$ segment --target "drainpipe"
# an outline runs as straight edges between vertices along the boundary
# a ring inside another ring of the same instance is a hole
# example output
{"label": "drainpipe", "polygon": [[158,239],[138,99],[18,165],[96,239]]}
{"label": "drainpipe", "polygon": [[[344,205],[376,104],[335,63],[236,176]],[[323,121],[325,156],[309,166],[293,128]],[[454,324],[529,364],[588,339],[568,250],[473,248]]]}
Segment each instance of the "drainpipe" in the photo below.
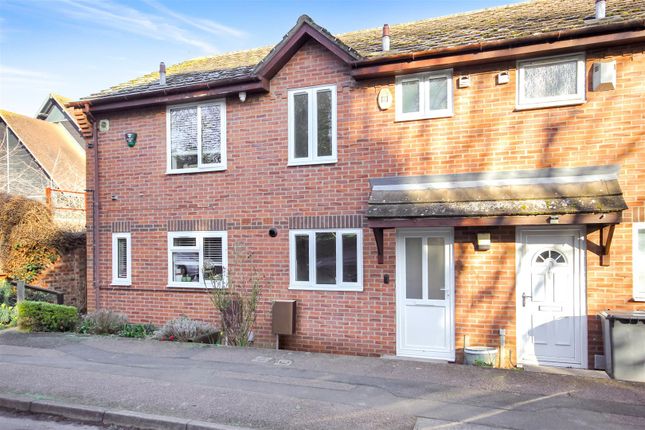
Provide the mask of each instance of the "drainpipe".
{"label": "drainpipe", "polygon": [[93,285],[95,296],[95,300],[96,310],[100,309],[100,295],[99,291],[100,279],[98,260],[99,246],[99,179],[98,142],[98,131],[97,122],[88,111],[87,113],[92,122],[93,133],[92,137],[94,154],[93,165],[92,215],[92,231],[93,245],[92,249],[93,255],[92,259],[93,277]]}

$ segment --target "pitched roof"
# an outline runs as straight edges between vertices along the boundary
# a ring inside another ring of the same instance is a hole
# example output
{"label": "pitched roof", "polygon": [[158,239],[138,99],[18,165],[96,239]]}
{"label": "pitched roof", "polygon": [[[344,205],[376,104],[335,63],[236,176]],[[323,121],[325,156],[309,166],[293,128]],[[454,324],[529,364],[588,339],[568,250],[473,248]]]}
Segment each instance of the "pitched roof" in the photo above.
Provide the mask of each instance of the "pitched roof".
{"label": "pitched roof", "polygon": [[378,178],[370,180],[371,188],[367,217],[371,218],[464,217],[554,215],[619,212],[627,209],[618,180],[619,166],[595,166],[574,168],[553,168],[517,171]]}
{"label": "pitched roof", "polygon": [[68,190],[83,190],[85,182],[85,153],[75,140],[61,125],[29,117],[5,110],[0,110],[0,118],[6,122],[9,127],[47,173],[60,188]]}
{"label": "pitched roof", "polygon": [[[353,53],[360,59],[367,59],[489,42],[501,40],[508,40],[560,31],[602,26],[635,19],[645,19],[645,0],[611,0],[607,5],[607,19],[593,21],[594,0],[533,0],[527,2],[463,13],[402,24],[390,25],[391,49],[385,53],[381,51],[381,27],[351,32],[334,36],[323,28],[311,22],[319,30],[338,42],[341,47]],[[272,46],[222,54],[189,60],[167,68],[167,83],[165,87],[158,85],[159,73],[154,72],[96,93],[87,98],[96,98],[137,93],[158,89],[179,87],[193,84],[253,76],[254,69],[272,50]]]}

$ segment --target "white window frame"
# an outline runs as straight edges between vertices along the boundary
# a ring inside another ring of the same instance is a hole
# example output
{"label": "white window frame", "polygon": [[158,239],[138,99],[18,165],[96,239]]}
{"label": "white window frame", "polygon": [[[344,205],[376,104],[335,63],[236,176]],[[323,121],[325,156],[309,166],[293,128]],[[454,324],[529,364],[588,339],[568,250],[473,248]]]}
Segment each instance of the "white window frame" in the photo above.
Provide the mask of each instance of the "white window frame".
{"label": "white window frame", "polygon": [[[131,233],[112,233],[112,285],[129,286],[131,285],[132,268],[131,243]],[[126,278],[119,278],[118,273],[118,239],[126,239],[126,244],[127,262],[126,266],[127,276]]]}
{"label": "white window frame", "polygon": [[[396,121],[404,121],[424,119],[452,117],[454,113],[453,90],[453,69],[443,69],[443,70],[399,76],[395,77],[395,97],[396,101],[395,112]],[[442,109],[430,110],[426,103],[429,96],[429,80],[437,78],[446,78],[447,92],[447,105],[446,109]],[[409,81],[419,81],[419,112],[403,113],[403,97],[402,84]]]}
{"label": "white window frame", "polygon": [[[290,265],[290,284],[289,289],[298,290],[337,291],[363,291],[363,233],[362,229],[298,229],[289,231]],[[337,284],[316,284],[315,233],[336,233],[336,266]],[[349,234],[357,234],[357,282],[353,283],[343,282],[342,251],[342,234]],[[309,282],[296,281],[296,235],[309,235]]]}
{"label": "white window frame", "polygon": [[[518,60],[516,67],[517,74],[516,85],[516,109],[518,110],[560,106],[565,106],[586,103],[586,84],[585,53],[572,54],[553,56],[527,60]],[[524,93],[525,67],[571,62],[576,60],[577,66],[577,92],[573,95],[568,95],[548,97],[527,100]]]}
{"label": "white window frame", "polygon": [[[198,103],[177,104],[166,107],[166,130],[167,174],[177,174],[203,172],[218,171],[222,171],[227,169],[226,144],[227,140],[226,113],[226,103],[225,98],[211,101]],[[197,107],[197,137],[198,167],[193,168],[177,169],[172,169],[171,132],[171,119],[170,110],[177,108],[189,108],[192,107]],[[220,133],[221,143],[220,147],[221,153],[221,162],[216,164],[202,164],[202,154],[201,107],[208,105],[219,105],[221,110],[221,128]]]}
{"label": "white window frame", "polygon": [[[336,85],[324,85],[288,90],[288,166],[336,163],[337,161],[337,89]],[[317,130],[317,92],[321,90],[331,90],[332,116],[331,124],[332,128],[332,154],[329,156],[317,156],[318,139]],[[295,137],[294,114],[294,96],[298,94],[308,94],[308,157],[295,158]]]}
{"label": "white window frame", "polygon": [[638,273],[637,269],[643,267],[645,264],[645,256],[639,256],[638,251],[638,235],[639,231],[645,230],[645,222],[634,222],[632,225],[633,242],[632,247],[632,261],[633,283],[633,297],[634,301],[645,301],[645,285],[639,286],[638,283]]}
{"label": "white window frame", "polygon": [[[227,286],[225,280],[214,282],[210,280],[205,280],[203,271],[204,261],[204,252],[203,248],[204,238],[221,238],[222,242],[222,264],[224,277],[225,276],[228,263],[227,242],[227,231],[175,231],[173,232],[168,232],[168,287],[179,288],[223,288]],[[174,267],[172,257],[172,252],[198,252],[199,256],[199,281],[195,282],[176,282],[174,278]],[[173,238],[196,238],[196,246],[193,247],[185,246],[178,247],[173,245]]]}

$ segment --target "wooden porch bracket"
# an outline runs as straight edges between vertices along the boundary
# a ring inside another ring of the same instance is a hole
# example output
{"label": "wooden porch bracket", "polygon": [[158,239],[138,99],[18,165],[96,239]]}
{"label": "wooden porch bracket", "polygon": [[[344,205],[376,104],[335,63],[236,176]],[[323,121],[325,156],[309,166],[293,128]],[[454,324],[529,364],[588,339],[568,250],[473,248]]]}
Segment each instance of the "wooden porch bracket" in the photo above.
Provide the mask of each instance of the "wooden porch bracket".
{"label": "wooden porch bracket", "polygon": [[612,242],[615,229],[615,223],[610,225],[605,225],[601,226],[600,231],[600,266],[610,266],[610,249]]}
{"label": "wooden porch bracket", "polygon": [[373,228],[373,231],[375,238],[377,248],[378,260],[378,264],[384,264],[384,228]]}

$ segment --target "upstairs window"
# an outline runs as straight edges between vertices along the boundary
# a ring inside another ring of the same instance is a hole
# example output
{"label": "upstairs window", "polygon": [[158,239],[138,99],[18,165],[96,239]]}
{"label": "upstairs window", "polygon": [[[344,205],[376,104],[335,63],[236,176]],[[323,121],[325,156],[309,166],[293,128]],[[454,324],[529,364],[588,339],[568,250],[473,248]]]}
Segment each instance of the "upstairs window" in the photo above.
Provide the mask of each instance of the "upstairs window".
{"label": "upstairs window", "polygon": [[639,301],[645,301],[645,222],[632,223],[633,235],[633,278],[633,299]]}
{"label": "upstairs window", "polygon": [[167,109],[168,173],[185,173],[210,170],[226,170],[226,109],[224,101],[196,104],[172,106]]}
{"label": "upstairs window", "polygon": [[289,118],[288,122],[289,142],[289,165],[333,163],[337,161],[336,148],[337,119],[336,104],[336,85],[291,90],[288,93],[288,112]]}
{"label": "upstairs window", "polygon": [[113,233],[112,238],[112,285],[131,285],[131,233]]}
{"label": "upstairs window", "polygon": [[517,62],[517,108],[521,109],[567,105],[583,103],[585,99],[585,63],[583,54],[578,54],[521,61]]}
{"label": "upstairs window", "polygon": [[358,291],[362,291],[362,231],[358,229],[343,229],[339,230],[290,230],[290,252],[291,288],[309,290]]}
{"label": "upstairs window", "polygon": [[209,287],[220,287],[224,285],[222,280],[227,262],[227,233],[221,232],[174,232],[168,233],[168,248],[169,274],[168,285],[174,287],[190,287],[194,288]]}
{"label": "upstairs window", "polygon": [[430,118],[448,117],[453,115],[452,69],[402,76],[396,77],[396,119],[400,121]]}

